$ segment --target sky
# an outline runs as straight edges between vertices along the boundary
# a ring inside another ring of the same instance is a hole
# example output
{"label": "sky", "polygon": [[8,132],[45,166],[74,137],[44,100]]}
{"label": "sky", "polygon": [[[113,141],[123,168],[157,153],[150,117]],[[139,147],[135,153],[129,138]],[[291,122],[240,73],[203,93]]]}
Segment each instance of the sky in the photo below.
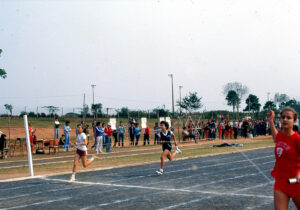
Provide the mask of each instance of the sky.
{"label": "sky", "polygon": [[7,71],[7,79],[0,79],[0,114],[5,113],[4,104],[12,104],[14,108],[13,113],[17,114],[24,110],[32,111],[47,112],[41,107],[50,105],[64,107],[64,112],[69,112],[82,106],[85,93],[85,104],[92,105],[92,91],[91,84],[95,84],[95,103],[102,103],[104,107],[116,108],[127,107],[131,109],[149,110],[164,105],[170,110],[172,106],[171,87],[171,80],[168,74],[173,74],[175,103],[179,97],[179,85],[182,85],[182,98],[190,92],[197,92],[202,99],[203,107],[198,111],[209,110],[231,110],[222,94],[225,83],[238,81],[249,88],[249,93],[257,95],[262,105],[266,102],[268,91],[271,99],[276,92],[284,93],[300,101],[299,83],[300,75],[300,0],[127,0],[87,0],[83,1],[67,0],[0,0],[0,48],[3,52],[0,58],[0,67]]}

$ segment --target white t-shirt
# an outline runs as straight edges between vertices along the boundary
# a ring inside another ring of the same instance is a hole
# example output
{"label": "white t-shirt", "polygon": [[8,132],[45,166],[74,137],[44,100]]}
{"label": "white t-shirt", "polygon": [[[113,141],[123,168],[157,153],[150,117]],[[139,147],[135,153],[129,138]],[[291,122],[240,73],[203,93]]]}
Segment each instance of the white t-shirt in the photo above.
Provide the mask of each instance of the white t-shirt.
{"label": "white t-shirt", "polygon": [[[85,133],[81,132],[83,133],[77,135],[77,137],[76,142],[79,143],[84,143],[87,137]],[[77,145],[76,148],[83,151],[87,151],[87,149],[86,145]]]}

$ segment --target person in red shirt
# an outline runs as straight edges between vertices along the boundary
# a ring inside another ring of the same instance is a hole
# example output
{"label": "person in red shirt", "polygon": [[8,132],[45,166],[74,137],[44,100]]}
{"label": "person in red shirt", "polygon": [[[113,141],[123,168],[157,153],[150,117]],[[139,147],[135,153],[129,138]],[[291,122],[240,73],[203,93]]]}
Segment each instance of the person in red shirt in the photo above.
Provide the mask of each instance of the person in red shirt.
{"label": "person in red shirt", "polygon": [[111,123],[109,123],[108,122],[107,127],[105,127],[104,131],[106,135],[106,152],[111,152],[111,147],[112,135],[113,131],[111,127]]}
{"label": "person in red shirt", "polygon": [[145,147],[146,143],[146,139],[148,143],[149,146],[150,142],[150,139],[149,141],[150,135],[149,137],[150,133],[150,129],[148,125],[147,125],[144,131],[144,144],[143,144]]}
{"label": "person in red shirt", "polygon": [[[282,110],[280,114],[280,118],[282,126],[282,130],[278,132],[276,128],[274,123],[274,119],[275,113],[271,110],[268,114],[268,119],[272,134],[273,139],[275,144],[275,151],[274,149],[276,159],[274,168],[270,174],[275,178],[274,191],[274,205],[275,209],[288,209],[289,201],[291,197],[299,210],[300,208],[300,136],[297,132],[293,131],[293,125],[296,123],[298,116],[296,112],[293,108],[287,107]],[[288,181],[291,178],[295,178],[297,183],[295,184],[289,184]]]}
{"label": "person in red shirt", "polygon": [[36,129],[32,127],[31,123],[29,123],[28,126],[30,140],[31,148],[31,153],[33,153],[34,142],[36,141],[36,137],[35,135]]}

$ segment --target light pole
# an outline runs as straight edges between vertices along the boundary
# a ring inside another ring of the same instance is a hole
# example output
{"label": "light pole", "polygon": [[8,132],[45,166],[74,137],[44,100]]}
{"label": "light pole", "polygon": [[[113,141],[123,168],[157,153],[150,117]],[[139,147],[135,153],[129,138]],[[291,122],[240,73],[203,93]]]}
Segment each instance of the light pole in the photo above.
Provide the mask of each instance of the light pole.
{"label": "light pole", "polygon": [[91,85],[92,89],[93,99],[93,104],[92,102],[93,106],[93,113],[94,119],[95,121],[95,116],[94,103],[94,88],[97,86],[93,84]]}
{"label": "light pole", "polygon": [[174,116],[174,97],[173,84],[173,74],[169,74],[167,75],[171,78],[172,92],[172,112]]}
{"label": "light pole", "polygon": [[269,101],[270,92],[268,92],[267,95],[267,101]]}
{"label": "light pole", "polygon": [[180,104],[180,116],[182,112],[181,107],[181,102],[182,104],[181,97],[181,90],[183,87],[184,86],[179,86],[179,90]]}

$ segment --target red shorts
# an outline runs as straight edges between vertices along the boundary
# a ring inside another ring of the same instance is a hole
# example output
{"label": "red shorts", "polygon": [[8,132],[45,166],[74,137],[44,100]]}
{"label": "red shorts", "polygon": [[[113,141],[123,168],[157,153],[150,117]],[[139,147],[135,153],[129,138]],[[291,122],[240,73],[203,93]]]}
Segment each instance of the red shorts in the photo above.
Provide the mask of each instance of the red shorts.
{"label": "red shorts", "polygon": [[288,196],[292,198],[299,197],[300,197],[300,185],[299,183],[293,184],[289,184],[287,181],[287,179],[275,179],[274,190],[274,191],[276,190],[288,195]]}
{"label": "red shorts", "polygon": [[76,151],[76,155],[77,153],[80,157],[85,156],[88,154],[86,153],[88,152],[77,149]]}

